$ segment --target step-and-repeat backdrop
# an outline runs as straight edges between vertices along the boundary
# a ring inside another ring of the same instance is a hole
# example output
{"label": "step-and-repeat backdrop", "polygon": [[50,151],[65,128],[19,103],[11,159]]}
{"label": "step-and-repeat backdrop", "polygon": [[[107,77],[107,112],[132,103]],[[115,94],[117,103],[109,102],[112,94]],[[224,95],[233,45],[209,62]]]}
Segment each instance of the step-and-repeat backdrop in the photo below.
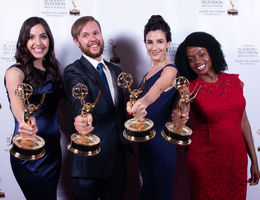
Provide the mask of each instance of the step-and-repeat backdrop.
{"label": "step-and-repeat backdrop", "polygon": [[[161,14],[171,27],[173,41],[168,53],[169,60],[173,60],[177,47],[190,32],[197,31],[205,31],[214,35],[221,44],[229,67],[228,72],[239,74],[241,80],[245,83],[244,92],[247,102],[246,108],[252,131],[256,149],[260,144],[260,135],[256,134],[260,131],[259,119],[260,101],[259,88],[258,84],[260,72],[260,30],[259,26],[260,12],[260,0],[254,0],[243,1],[239,0],[159,0],[134,0],[130,1],[116,0],[9,0],[0,2],[0,24],[1,30],[0,35],[0,102],[2,107],[0,111],[0,157],[1,161],[0,180],[0,192],[5,192],[5,198],[11,200],[16,199],[23,200],[24,196],[16,182],[11,170],[8,151],[14,126],[14,121],[10,111],[4,84],[4,74],[7,68],[15,62],[14,57],[18,35],[22,24],[26,19],[32,16],[39,16],[44,18],[49,24],[55,39],[55,52],[63,72],[64,67],[82,55],[73,42],[70,33],[71,25],[79,16],[92,15],[100,22],[105,42],[104,58],[108,60],[114,57],[120,58],[120,66],[123,70],[134,74],[136,84],[149,68],[149,58],[146,52],[143,40],[143,28],[152,14]],[[61,114],[62,118],[60,122],[62,133],[61,143],[63,148],[63,168],[58,190],[58,199],[71,199],[71,180],[69,174],[70,155],[66,149],[71,128],[69,119],[63,119],[65,115]],[[259,199],[260,193],[260,185],[253,187],[248,187],[248,199],[253,200]],[[134,185],[139,181],[129,179],[128,197],[134,198],[134,192],[139,188]],[[80,15],[70,15],[72,9],[79,11]],[[188,185],[179,177],[179,184]],[[64,102],[62,112],[66,112],[67,106]],[[127,164],[134,166],[131,160]],[[260,151],[257,158],[260,159]],[[175,189],[176,194],[180,191]]]}

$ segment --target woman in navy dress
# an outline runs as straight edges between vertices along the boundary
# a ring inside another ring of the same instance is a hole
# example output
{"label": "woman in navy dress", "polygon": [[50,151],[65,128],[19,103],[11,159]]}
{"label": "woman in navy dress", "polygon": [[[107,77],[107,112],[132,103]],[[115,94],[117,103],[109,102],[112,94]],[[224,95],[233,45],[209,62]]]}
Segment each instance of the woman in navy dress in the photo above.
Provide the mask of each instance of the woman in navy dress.
{"label": "woman in navy dress", "polygon": [[[21,29],[17,44],[17,48],[15,56],[17,63],[8,68],[5,75],[5,84],[10,105],[11,110],[14,116],[15,124],[15,128],[13,136],[20,134],[27,137],[37,134],[45,140],[45,155],[38,160],[30,161],[21,160],[12,156],[10,158],[12,169],[16,179],[26,199],[33,200],[45,199],[52,200],[56,199],[56,192],[60,173],[61,163],[60,133],[58,128],[56,110],[57,112],[57,105],[61,96],[63,87],[62,80],[59,70],[58,63],[54,54],[54,43],[52,34],[48,25],[44,19],[37,17],[31,17],[24,22]],[[21,99],[15,94],[15,90],[20,83],[25,83],[30,84],[33,88],[33,93],[29,100],[31,104],[39,104],[42,94],[46,93],[45,100],[39,110],[30,117],[31,126],[24,122],[24,112],[25,108]]]}
{"label": "woman in navy dress", "polygon": [[170,28],[161,16],[156,15],[151,17],[145,27],[144,34],[144,40],[148,54],[151,60],[151,69],[145,76],[146,82],[145,89],[141,98],[137,100],[132,108],[128,102],[127,106],[127,111],[132,114],[137,119],[145,117],[153,121],[156,132],[155,138],[147,142],[139,143],[139,163],[142,180],[142,185],[140,199],[145,200],[172,200],[172,192],[176,154],[175,145],[168,142],[161,136],[161,132],[169,119],[171,110],[175,99],[175,82],[178,72],[177,68],[166,58],[166,53],[171,43],[171,35]]}

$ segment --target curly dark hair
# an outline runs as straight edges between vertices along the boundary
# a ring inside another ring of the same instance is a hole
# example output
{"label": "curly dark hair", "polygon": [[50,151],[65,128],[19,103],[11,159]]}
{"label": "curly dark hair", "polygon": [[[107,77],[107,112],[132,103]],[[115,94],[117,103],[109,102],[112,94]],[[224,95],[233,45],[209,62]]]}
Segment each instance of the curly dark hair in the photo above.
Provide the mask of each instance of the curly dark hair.
{"label": "curly dark hair", "polygon": [[27,47],[27,42],[29,38],[31,28],[37,24],[41,24],[44,28],[48,36],[50,42],[48,51],[43,60],[43,65],[46,70],[47,75],[48,75],[54,84],[63,89],[63,83],[61,74],[59,69],[59,65],[54,53],[54,39],[48,24],[43,18],[37,17],[32,17],[25,20],[21,28],[16,46],[16,51],[15,56],[16,62],[21,64],[21,68],[25,75],[25,82],[29,84],[34,88],[38,88],[42,85],[44,81],[42,77],[37,73],[37,69],[33,65],[35,58],[29,51]]}
{"label": "curly dark hair", "polygon": [[197,74],[191,70],[187,57],[187,48],[188,46],[197,47],[201,47],[206,48],[208,52],[212,62],[212,66],[214,70],[215,73],[218,74],[226,70],[227,70],[227,66],[220,43],[211,35],[205,32],[194,32],[189,35],[186,38],[178,47],[176,52],[175,59],[175,65],[179,67],[180,71],[180,74],[190,80],[194,80],[197,76]]}
{"label": "curly dark hair", "polygon": [[148,21],[144,28],[144,42],[146,42],[146,35],[151,31],[161,30],[165,33],[167,42],[170,42],[171,40],[171,31],[169,26],[162,17],[161,15],[152,15]]}

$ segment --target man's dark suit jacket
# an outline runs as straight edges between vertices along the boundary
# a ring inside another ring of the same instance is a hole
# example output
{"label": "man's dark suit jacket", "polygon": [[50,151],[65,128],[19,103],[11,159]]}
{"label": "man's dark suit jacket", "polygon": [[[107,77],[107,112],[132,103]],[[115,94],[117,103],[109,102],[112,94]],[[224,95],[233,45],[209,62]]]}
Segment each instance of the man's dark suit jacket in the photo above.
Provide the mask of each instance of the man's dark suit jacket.
{"label": "man's dark suit jacket", "polygon": [[100,146],[102,151],[98,155],[91,157],[73,155],[72,162],[72,177],[80,177],[94,179],[102,179],[111,177],[113,170],[118,169],[124,171],[124,159],[122,147],[123,141],[122,132],[125,119],[125,104],[122,89],[117,86],[117,77],[121,71],[120,68],[110,63],[105,61],[106,65],[110,70],[115,90],[115,105],[113,102],[106,89],[98,72],[88,60],[82,56],[82,57],[66,67],[64,73],[64,80],[66,92],[72,109],[73,118],[80,115],[82,106],[81,105],[80,100],[76,99],[72,96],[72,88],[78,83],[85,84],[88,88],[88,94],[85,99],[85,102],[89,102],[93,103],[97,98],[99,90],[101,90],[101,96],[96,106],[92,112],[94,128],[92,133],[98,136],[101,140]]}

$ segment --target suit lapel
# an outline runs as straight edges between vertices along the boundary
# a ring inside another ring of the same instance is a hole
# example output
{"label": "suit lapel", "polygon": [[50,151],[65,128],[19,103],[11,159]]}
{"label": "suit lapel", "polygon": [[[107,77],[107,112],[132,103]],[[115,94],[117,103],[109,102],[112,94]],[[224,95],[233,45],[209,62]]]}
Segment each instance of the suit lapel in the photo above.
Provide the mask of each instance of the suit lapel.
{"label": "suit lapel", "polygon": [[[105,97],[109,103],[110,104],[114,106],[113,102],[105,87],[101,78],[98,72],[92,64],[83,56],[80,59],[81,62],[84,67],[84,69],[83,71],[88,74],[89,77],[93,78],[94,82],[95,80],[97,84],[101,91],[101,92]],[[110,68],[109,69],[111,72]],[[112,76],[112,71],[111,74]],[[114,83],[114,78],[113,81]]]}
{"label": "suit lapel", "polygon": [[100,77],[98,77],[99,75],[98,73],[92,64],[85,58],[84,57],[83,55],[80,59],[80,61],[82,64],[82,71],[87,74],[87,76],[91,78],[92,80],[96,80]]}

